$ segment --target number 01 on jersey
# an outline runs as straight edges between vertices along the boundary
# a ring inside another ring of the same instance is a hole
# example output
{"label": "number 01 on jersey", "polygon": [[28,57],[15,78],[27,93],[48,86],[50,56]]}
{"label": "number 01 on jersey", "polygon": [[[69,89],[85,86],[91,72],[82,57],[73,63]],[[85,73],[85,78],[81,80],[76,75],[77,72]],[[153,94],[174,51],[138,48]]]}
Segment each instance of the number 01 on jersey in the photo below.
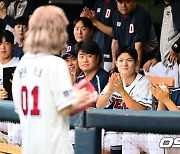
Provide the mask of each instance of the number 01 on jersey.
{"label": "number 01 on jersey", "polygon": [[[26,86],[22,86],[21,91],[21,104],[24,115],[27,115],[29,112],[29,110],[30,110],[30,113],[32,115],[38,115],[40,114],[40,110],[38,108],[38,88],[39,90],[38,86],[35,86],[32,90],[30,94],[32,95],[29,96],[28,90]],[[27,102],[30,100],[29,97],[32,97],[33,105],[32,103],[33,108],[31,109],[30,109],[29,108],[29,103],[31,102]]]}

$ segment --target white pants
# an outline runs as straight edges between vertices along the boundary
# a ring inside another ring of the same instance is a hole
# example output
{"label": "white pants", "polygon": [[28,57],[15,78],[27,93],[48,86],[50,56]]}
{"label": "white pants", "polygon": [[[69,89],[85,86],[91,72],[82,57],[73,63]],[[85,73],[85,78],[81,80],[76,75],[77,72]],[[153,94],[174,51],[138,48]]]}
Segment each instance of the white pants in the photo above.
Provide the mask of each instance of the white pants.
{"label": "white pants", "polygon": [[3,131],[7,133],[9,135],[4,135],[4,139],[8,142],[7,143],[15,145],[21,145],[22,143],[22,136],[21,131],[20,124],[17,124],[9,122],[0,122],[0,131]]}
{"label": "white pants", "polygon": [[162,149],[164,148],[159,148],[159,144],[161,139],[165,137],[173,137],[174,139],[178,137],[180,137],[180,135],[176,135],[164,134],[165,135],[159,134],[148,134],[148,136],[149,150],[150,154],[179,154],[180,152],[180,148],[168,148]]}
{"label": "white pants", "polygon": [[128,133],[123,133],[122,145],[122,153],[125,154],[140,154],[140,152],[145,152],[148,154],[179,154],[180,152],[180,148],[161,148],[159,147],[160,141],[163,137],[173,137],[174,139],[179,136],[180,138],[180,135],[172,135],[150,134],[146,134],[140,133],[142,134],[134,133],[130,133],[126,132]]}
{"label": "white pants", "polygon": [[124,132],[123,134],[122,141],[122,154],[140,154],[140,152],[144,152],[143,151],[147,153],[149,153],[148,144],[148,136],[144,134],[132,133],[128,132]]}

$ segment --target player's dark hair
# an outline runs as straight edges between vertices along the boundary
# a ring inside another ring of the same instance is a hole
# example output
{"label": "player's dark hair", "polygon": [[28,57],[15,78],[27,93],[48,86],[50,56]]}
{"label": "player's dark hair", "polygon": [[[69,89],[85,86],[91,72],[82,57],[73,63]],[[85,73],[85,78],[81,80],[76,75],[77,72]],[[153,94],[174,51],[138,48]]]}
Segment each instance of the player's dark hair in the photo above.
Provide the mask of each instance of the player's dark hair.
{"label": "player's dark hair", "polygon": [[23,25],[28,26],[28,24],[29,18],[28,18],[21,16],[15,19],[15,25]]}
{"label": "player's dark hair", "polygon": [[78,55],[78,53],[80,50],[85,53],[88,54],[90,54],[95,55],[99,57],[99,61],[98,63],[99,65],[102,61],[102,55],[99,47],[97,43],[93,41],[89,40],[85,40],[78,42],[75,46],[74,48],[77,55]]}
{"label": "player's dark hair", "polygon": [[74,22],[74,28],[78,22],[81,21],[82,21],[82,22],[85,28],[86,27],[90,29],[93,29],[94,27],[92,22],[89,18],[85,17],[79,17],[75,19]]}
{"label": "player's dark hair", "polygon": [[116,52],[116,61],[118,57],[123,53],[128,53],[135,61],[136,62],[137,62],[138,56],[137,50],[133,47],[125,46],[123,47]]}
{"label": "player's dark hair", "polygon": [[14,44],[14,37],[13,33],[7,30],[0,30],[0,42],[2,43],[3,38],[5,38],[6,42],[10,42],[10,43]]}

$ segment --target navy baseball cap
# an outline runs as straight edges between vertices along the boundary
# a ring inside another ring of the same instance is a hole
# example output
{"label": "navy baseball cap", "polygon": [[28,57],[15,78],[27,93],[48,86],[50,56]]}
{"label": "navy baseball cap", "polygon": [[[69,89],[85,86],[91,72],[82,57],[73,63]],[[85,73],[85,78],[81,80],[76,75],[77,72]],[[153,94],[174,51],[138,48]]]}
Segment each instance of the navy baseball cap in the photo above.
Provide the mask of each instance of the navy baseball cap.
{"label": "navy baseball cap", "polygon": [[66,49],[62,55],[60,56],[64,59],[69,55],[70,56],[77,57],[77,55],[75,51],[74,50],[74,46],[70,45],[69,44],[66,48]]}

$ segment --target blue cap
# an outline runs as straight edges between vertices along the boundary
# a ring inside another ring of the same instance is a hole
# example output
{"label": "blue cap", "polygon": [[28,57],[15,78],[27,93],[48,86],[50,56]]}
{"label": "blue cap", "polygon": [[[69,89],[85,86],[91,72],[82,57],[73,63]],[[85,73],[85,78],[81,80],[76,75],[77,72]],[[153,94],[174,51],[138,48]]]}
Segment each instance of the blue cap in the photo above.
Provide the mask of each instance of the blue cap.
{"label": "blue cap", "polygon": [[69,55],[70,56],[77,57],[77,55],[75,51],[74,50],[74,46],[70,45],[69,44],[66,48],[65,52],[60,56],[64,59]]}

